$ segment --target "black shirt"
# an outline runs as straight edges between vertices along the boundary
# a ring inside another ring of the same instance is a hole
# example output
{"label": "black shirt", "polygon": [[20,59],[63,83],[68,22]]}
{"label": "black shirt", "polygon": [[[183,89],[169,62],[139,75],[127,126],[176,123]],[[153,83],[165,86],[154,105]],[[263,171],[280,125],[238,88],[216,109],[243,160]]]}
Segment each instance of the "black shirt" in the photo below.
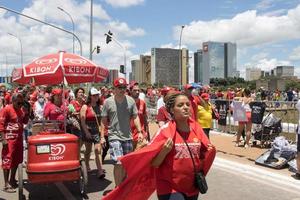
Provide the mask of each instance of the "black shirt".
{"label": "black shirt", "polygon": [[261,124],[263,119],[264,113],[267,106],[265,103],[266,102],[252,102],[249,104],[251,109],[252,109],[251,114],[251,119],[252,123]]}

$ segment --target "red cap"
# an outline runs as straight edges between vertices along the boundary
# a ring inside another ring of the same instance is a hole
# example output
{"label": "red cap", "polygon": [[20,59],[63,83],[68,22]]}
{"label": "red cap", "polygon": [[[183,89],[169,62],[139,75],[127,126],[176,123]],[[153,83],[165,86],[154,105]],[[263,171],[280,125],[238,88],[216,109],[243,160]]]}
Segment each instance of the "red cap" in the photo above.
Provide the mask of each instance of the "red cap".
{"label": "red cap", "polygon": [[188,90],[189,89],[193,88],[194,87],[190,84],[186,84],[184,87],[184,89]]}
{"label": "red cap", "polygon": [[205,100],[209,100],[210,96],[208,93],[202,93],[201,95],[201,99],[202,98]]}
{"label": "red cap", "polygon": [[161,94],[164,96],[173,88],[169,87],[165,87],[161,90]]}
{"label": "red cap", "polygon": [[127,86],[127,83],[125,79],[123,78],[118,78],[116,80],[115,78],[113,85],[115,86],[113,87]]}
{"label": "red cap", "polygon": [[62,94],[62,90],[58,88],[52,89],[52,93],[51,91],[52,95],[55,95]]}

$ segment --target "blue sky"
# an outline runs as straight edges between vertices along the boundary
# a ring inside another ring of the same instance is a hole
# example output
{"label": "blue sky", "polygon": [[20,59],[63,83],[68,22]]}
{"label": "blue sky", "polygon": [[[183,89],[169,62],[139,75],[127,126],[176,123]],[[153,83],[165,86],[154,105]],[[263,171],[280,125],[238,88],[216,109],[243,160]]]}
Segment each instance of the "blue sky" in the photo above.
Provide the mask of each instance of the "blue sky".
{"label": "blue sky", "polygon": [[[165,47],[178,48],[180,26],[185,25],[182,38],[182,46],[187,47],[191,54],[201,47],[202,42],[208,41],[231,42],[236,42],[238,47],[238,68],[243,76],[246,67],[258,67],[268,71],[277,65],[294,65],[296,69],[296,75],[300,76],[300,0],[200,0],[98,0],[94,0],[94,23],[93,46],[101,45],[101,53],[93,55],[93,60],[98,64],[111,68],[117,68],[123,61],[123,52],[117,44],[113,43],[106,44],[104,35],[109,29],[113,32],[115,37],[127,47],[128,67],[131,59],[136,59],[141,54],[149,54],[152,47]],[[6,60],[10,69],[20,65],[19,43],[16,39],[6,34],[10,32],[22,39],[25,64],[37,57],[60,50],[72,51],[72,38],[61,32],[25,19],[13,14],[5,12],[0,9],[0,65],[5,66]],[[73,16],[76,28],[75,32],[83,44],[83,55],[89,57],[89,11],[90,1],[60,0],[53,1],[45,0],[27,0],[23,1],[17,0],[1,0],[1,5],[71,30],[70,18],[56,8],[58,6],[62,7]],[[1,74],[6,73],[2,66]],[[78,46],[76,42],[76,52],[78,53]],[[193,66],[192,58],[189,63]]]}

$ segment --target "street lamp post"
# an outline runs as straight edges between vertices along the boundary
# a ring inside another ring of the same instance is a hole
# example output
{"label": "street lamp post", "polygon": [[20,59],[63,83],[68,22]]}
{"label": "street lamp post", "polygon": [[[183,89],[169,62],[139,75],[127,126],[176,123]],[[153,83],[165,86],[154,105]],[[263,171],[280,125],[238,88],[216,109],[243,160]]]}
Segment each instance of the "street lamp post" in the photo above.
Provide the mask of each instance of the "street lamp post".
{"label": "street lamp post", "polygon": [[182,36],[183,30],[185,26],[183,25],[182,24],[181,29],[179,43],[179,86],[181,89],[182,81],[182,51],[181,46]]}
{"label": "street lamp post", "polygon": [[89,59],[92,60],[92,56],[93,44],[93,0],[91,0],[90,15],[90,50]]}
{"label": "street lamp post", "polygon": [[[62,8],[60,7],[56,7],[63,12],[68,15],[71,20],[72,24],[72,29],[73,35],[75,31],[75,27],[73,19],[71,15],[66,11]],[[74,42],[75,38],[74,40],[74,34],[73,37],[73,55],[74,53],[74,44],[75,40]]]}
{"label": "street lamp post", "polygon": [[82,45],[80,40],[77,35],[76,35],[73,33],[69,31],[54,25],[43,21],[32,17],[16,11],[2,6],[0,6],[0,9],[3,9],[14,13],[22,16],[33,20],[41,23],[52,27],[60,30],[73,35],[78,41],[80,46],[80,54],[82,57]]}
{"label": "street lamp post", "polygon": [[19,43],[20,43],[21,51],[20,50],[21,54],[21,67],[23,67],[23,51],[22,42],[20,38],[15,35],[11,33],[7,33],[10,35],[18,39]]}

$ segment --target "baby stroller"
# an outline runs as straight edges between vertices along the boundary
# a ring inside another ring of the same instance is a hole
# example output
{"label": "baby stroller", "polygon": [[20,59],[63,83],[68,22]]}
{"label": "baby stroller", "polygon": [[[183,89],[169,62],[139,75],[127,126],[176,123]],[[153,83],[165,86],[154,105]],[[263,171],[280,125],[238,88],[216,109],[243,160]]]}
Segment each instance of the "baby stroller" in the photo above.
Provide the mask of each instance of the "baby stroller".
{"label": "baby stroller", "polygon": [[255,140],[260,141],[260,143],[261,147],[266,146],[270,146],[271,142],[281,133],[282,129],[281,123],[281,119],[277,117],[271,112],[265,117],[265,118],[262,122],[261,126],[255,130],[253,135]]}

